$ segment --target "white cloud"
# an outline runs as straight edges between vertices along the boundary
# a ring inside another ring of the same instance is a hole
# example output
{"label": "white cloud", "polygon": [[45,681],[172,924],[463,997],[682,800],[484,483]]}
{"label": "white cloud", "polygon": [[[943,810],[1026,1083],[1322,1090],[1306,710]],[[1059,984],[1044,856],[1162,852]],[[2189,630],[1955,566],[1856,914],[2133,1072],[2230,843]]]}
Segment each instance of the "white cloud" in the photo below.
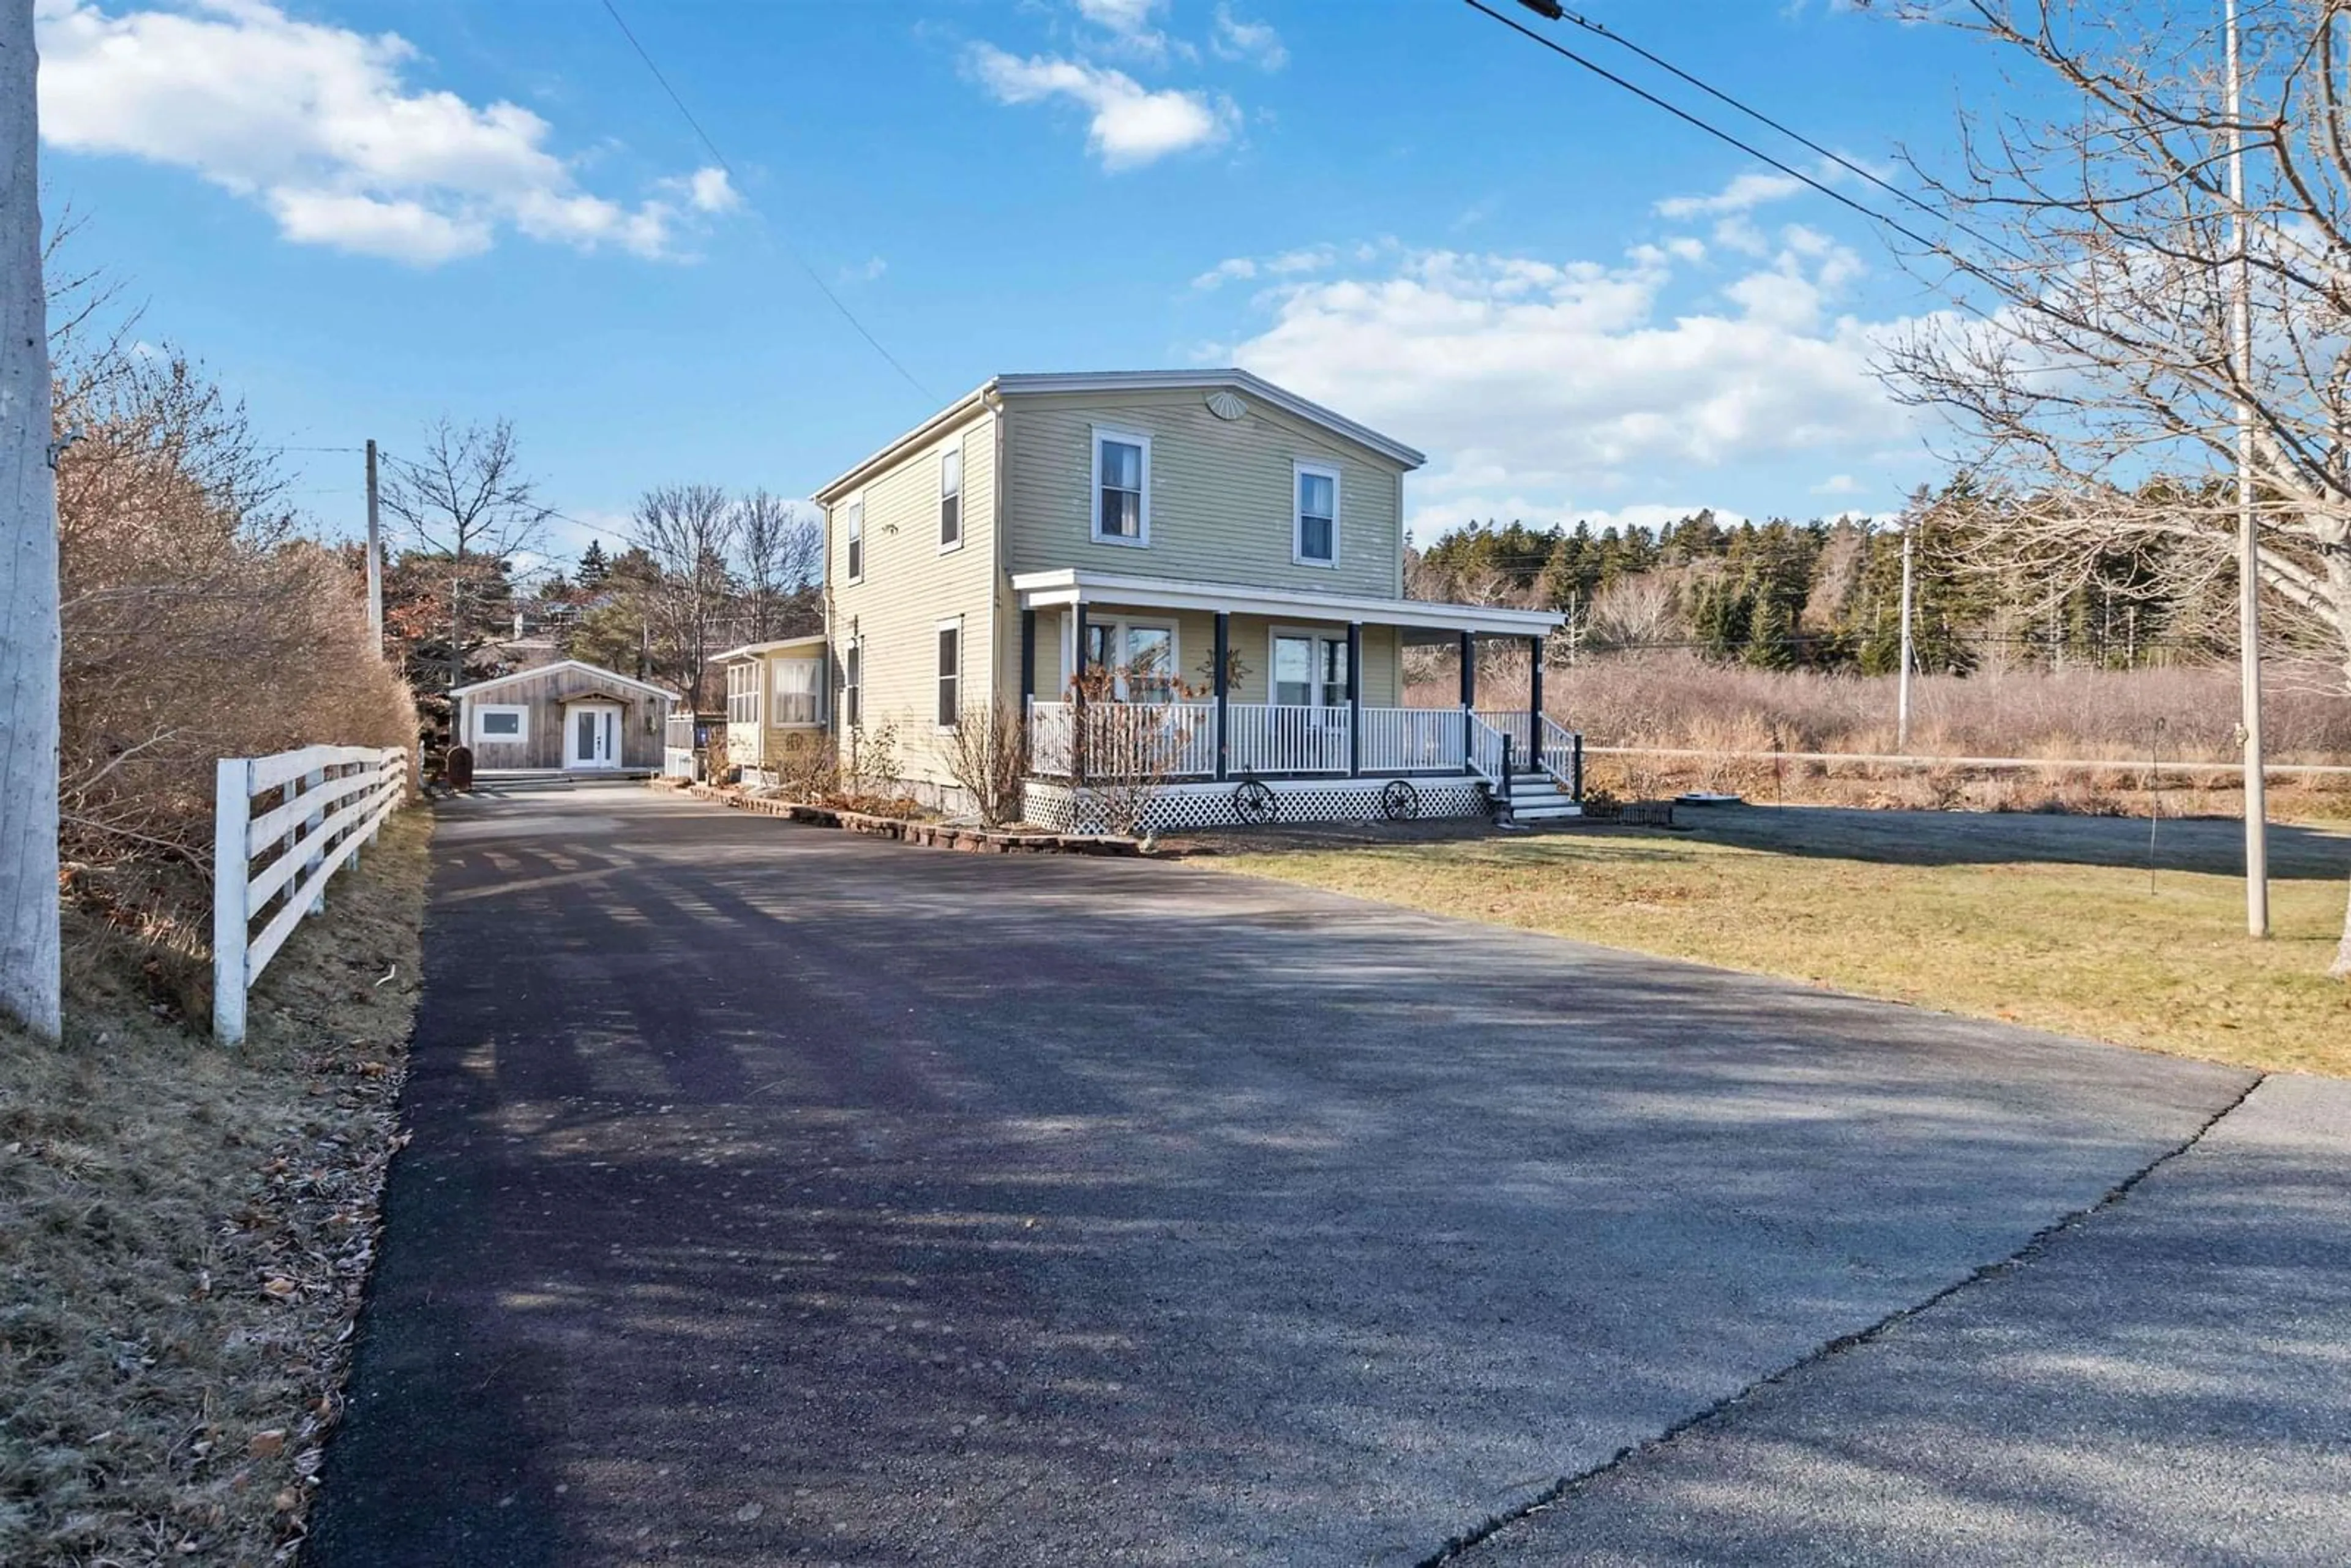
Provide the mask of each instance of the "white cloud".
{"label": "white cloud", "polygon": [[1297,248],[1265,257],[1231,257],[1193,278],[1191,287],[1199,290],[1212,290],[1229,281],[1248,281],[1262,277],[1270,278],[1293,277],[1329,268],[1338,260],[1338,249],[1327,244]]}
{"label": "white cloud", "polygon": [[1614,265],[1442,251],[1391,252],[1356,275],[1273,283],[1258,298],[1273,319],[1219,355],[1432,452],[1432,465],[1415,483],[1416,529],[1479,516],[1602,516],[1567,510],[1570,498],[1689,493],[1689,474],[1829,454],[1856,464],[1911,429],[1868,368],[1879,334],[1900,324],[1870,325],[1833,308],[1857,264],[1847,251],[1795,230],[1768,260],[1712,298],[1696,295],[1685,255],[1641,246]]}
{"label": "white cloud", "polygon": [[1287,65],[1290,56],[1278,33],[1270,24],[1246,21],[1236,16],[1228,4],[1218,3],[1213,15],[1211,48],[1219,57],[1248,62],[1267,72],[1280,71]]}
{"label": "white cloud", "polygon": [[1710,195],[1666,198],[1655,204],[1655,211],[1661,216],[1677,220],[1696,217],[1746,214],[1761,205],[1788,198],[1806,188],[1802,182],[1786,174],[1749,172],[1737,175],[1720,191]]}
{"label": "white cloud", "polygon": [[1860,494],[1864,487],[1852,475],[1840,473],[1832,476],[1812,487],[1812,494],[1824,496],[1847,496]]}
{"label": "white cloud", "polygon": [[1113,171],[1140,166],[1172,153],[1228,141],[1238,121],[1238,110],[1228,99],[1212,101],[1201,93],[1172,89],[1147,89],[1123,72],[1084,62],[1049,57],[1019,57],[985,43],[973,46],[967,57],[968,67],[985,89],[1001,103],[1019,105],[1065,97],[1090,110],[1089,144],[1105,168]]}
{"label": "white cloud", "polygon": [[840,276],[843,282],[872,282],[880,279],[887,270],[887,260],[875,255],[861,264],[841,268]]}
{"label": "white cloud", "polygon": [[1165,8],[1165,0],[1074,0],[1080,16],[1107,34],[1110,52],[1150,61],[1161,61],[1172,51],[1188,59],[1196,58],[1196,52],[1191,46],[1173,41],[1156,25],[1156,17]]}
{"label": "white cloud", "polygon": [[[189,170],[272,213],[286,238],[428,266],[489,248],[501,227],[587,249],[613,245],[648,257],[673,255],[681,213],[669,202],[653,198],[630,205],[580,190],[570,163],[548,149],[551,127],[530,110],[503,100],[478,108],[452,93],[410,83],[419,51],[395,34],[371,35],[295,19],[265,0],[193,0],[187,9],[107,12],[87,0],[37,0],[41,133],[52,146],[83,153],[128,155]],[[721,213],[735,204],[722,170],[700,170],[683,183],[694,211]]]}

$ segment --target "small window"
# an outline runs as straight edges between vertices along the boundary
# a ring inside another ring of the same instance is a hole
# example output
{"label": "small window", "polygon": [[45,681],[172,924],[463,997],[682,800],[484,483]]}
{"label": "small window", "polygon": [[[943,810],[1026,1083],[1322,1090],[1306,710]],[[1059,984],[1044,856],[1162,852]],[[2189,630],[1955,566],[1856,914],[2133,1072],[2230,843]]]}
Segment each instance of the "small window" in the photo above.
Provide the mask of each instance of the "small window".
{"label": "small window", "polygon": [[861,688],[862,645],[853,642],[847,644],[842,654],[841,716],[844,727],[853,729],[862,725]]}
{"label": "small window", "polygon": [[771,723],[778,727],[813,726],[819,722],[820,664],[814,659],[785,659],[775,662],[773,668],[774,706]]}
{"label": "small window", "polygon": [[726,712],[729,725],[757,726],[760,721],[760,695],[758,685],[758,667],[756,663],[745,661],[728,664],[726,668],[727,695]]}
{"label": "small window", "polygon": [[949,449],[941,456],[940,546],[943,550],[960,544],[960,502],[962,485],[963,455],[959,447]]}
{"label": "small window", "polygon": [[1295,467],[1295,516],[1293,559],[1301,564],[1336,565],[1338,549],[1339,473],[1333,468],[1300,463]]}
{"label": "small window", "polygon": [[846,577],[852,582],[861,580],[864,573],[864,547],[862,501],[850,504],[845,514],[846,552]]}
{"label": "small window", "polygon": [[1149,543],[1149,439],[1138,434],[1097,430],[1095,436],[1094,464],[1095,489],[1093,537],[1099,541],[1137,545]]}
{"label": "small window", "polygon": [[519,706],[486,706],[475,707],[473,720],[474,740],[476,745],[486,742],[519,742],[528,739],[528,708]]}
{"label": "small window", "polygon": [[954,728],[959,724],[961,707],[959,695],[959,648],[960,622],[942,622],[937,630],[937,724],[942,728]]}

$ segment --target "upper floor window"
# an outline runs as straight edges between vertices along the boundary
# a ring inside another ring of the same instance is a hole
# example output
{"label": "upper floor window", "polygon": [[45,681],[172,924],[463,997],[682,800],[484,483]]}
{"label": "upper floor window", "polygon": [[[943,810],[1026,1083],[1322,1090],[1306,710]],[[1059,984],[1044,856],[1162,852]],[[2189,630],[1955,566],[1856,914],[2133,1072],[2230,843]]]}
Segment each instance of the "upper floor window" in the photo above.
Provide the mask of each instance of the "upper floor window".
{"label": "upper floor window", "polygon": [[842,649],[841,715],[844,728],[856,729],[862,726],[861,680],[862,644],[852,640]]}
{"label": "upper floor window", "polygon": [[849,505],[845,511],[846,557],[846,577],[852,582],[862,580],[864,573],[864,546],[862,505],[861,501]]}
{"label": "upper floor window", "polygon": [[1301,462],[1295,464],[1293,559],[1300,564],[1337,565],[1340,474],[1335,467]]}
{"label": "upper floor window", "polygon": [[943,452],[941,462],[940,546],[943,550],[960,544],[960,505],[963,472],[963,454],[958,446]]}
{"label": "upper floor window", "polygon": [[1143,434],[1096,427],[1093,437],[1093,538],[1098,541],[1147,546],[1149,536],[1149,496],[1150,439]]}

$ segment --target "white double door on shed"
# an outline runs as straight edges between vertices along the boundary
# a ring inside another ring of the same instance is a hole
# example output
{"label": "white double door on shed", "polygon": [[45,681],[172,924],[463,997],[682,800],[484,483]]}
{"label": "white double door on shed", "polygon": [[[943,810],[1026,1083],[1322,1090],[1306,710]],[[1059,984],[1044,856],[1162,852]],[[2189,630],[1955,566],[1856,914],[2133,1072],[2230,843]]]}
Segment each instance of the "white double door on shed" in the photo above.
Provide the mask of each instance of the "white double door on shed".
{"label": "white double door on shed", "polygon": [[621,766],[620,747],[621,706],[609,703],[577,703],[567,706],[564,715],[564,767],[568,769],[617,768]]}

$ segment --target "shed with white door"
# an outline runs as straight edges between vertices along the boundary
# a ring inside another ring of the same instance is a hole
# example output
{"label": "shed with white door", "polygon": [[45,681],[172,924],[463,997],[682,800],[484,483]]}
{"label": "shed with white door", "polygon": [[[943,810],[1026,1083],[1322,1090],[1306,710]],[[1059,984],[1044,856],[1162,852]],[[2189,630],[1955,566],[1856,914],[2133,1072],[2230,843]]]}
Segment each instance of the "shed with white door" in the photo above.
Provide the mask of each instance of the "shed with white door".
{"label": "shed with white door", "polygon": [[455,690],[457,738],[474,751],[475,774],[644,775],[659,771],[663,764],[664,725],[678,696],[664,687],[574,660],[566,660],[467,685]]}

